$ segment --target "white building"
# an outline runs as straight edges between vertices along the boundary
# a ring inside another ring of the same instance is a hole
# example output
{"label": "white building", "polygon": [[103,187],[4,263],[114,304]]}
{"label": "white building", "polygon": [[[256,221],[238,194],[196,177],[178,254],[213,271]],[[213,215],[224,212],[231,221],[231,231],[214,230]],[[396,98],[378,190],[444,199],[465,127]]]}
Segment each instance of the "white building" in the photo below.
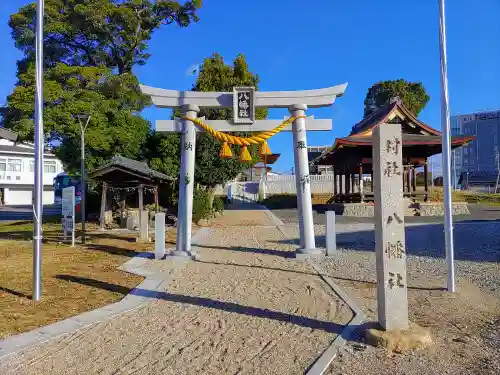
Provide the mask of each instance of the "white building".
{"label": "white building", "polygon": [[[31,205],[33,196],[34,184],[34,145],[26,142],[17,142],[17,134],[9,130],[0,128],[0,194],[1,204],[10,205]],[[63,170],[61,161],[52,153],[45,151],[44,156],[44,166],[43,183],[44,187],[43,196],[43,204],[54,204],[53,181],[54,177]]]}

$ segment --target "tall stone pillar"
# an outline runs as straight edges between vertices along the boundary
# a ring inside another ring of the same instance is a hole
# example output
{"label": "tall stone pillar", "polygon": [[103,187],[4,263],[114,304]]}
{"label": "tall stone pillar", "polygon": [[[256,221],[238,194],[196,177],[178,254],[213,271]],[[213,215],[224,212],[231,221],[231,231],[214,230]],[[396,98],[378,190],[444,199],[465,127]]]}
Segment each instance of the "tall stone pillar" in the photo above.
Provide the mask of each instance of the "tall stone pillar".
{"label": "tall stone pillar", "polygon": [[379,323],[384,330],[395,329],[408,329],[408,309],[406,263],[402,174],[404,170],[402,159],[402,139],[401,124],[384,123],[373,131],[373,154],[375,202],[375,238],[377,285],[378,317]]}
{"label": "tall stone pillar", "polygon": [[[305,118],[298,118],[293,123],[292,127],[295,143],[293,148],[297,150],[294,154],[295,158],[296,183],[297,197],[300,217],[299,218],[299,223],[302,223],[301,238],[301,247],[297,250],[298,254],[310,255],[322,253],[316,248],[312,208],[311,187],[310,187],[309,164],[307,150],[307,140],[306,133]],[[295,117],[300,116],[304,116],[307,109],[307,105],[295,105],[290,108],[290,113]]]}
{"label": "tall stone pillar", "polygon": [[[179,187],[178,222],[176,249],[173,253],[174,256],[190,257],[191,247],[192,218],[193,202],[194,173],[195,163],[196,133],[195,125],[190,120],[184,120],[183,125],[183,129],[181,143],[181,164],[179,182]],[[195,105],[188,105],[183,108],[185,115],[190,118],[196,118],[199,111],[199,107]]]}

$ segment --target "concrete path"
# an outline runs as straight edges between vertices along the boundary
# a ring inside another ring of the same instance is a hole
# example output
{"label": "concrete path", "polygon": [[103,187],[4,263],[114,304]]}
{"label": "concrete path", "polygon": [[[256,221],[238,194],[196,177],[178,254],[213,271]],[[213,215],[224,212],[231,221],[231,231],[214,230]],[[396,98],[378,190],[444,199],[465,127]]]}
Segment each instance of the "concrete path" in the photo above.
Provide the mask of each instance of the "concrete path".
{"label": "concrete path", "polygon": [[[217,219],[196,246],[197,260],[180,263],[172,260],[141,260],[141,268],[149,270],[150,277],[163,281],[159,292],[136,289],[133,294],[150,297],[151,301],[141,308],[14,354],[0,360],[1,374],[170,374],[303,374],[330,344],[353,316],[349,308],[317,274],[308,263],[291,258],[295,247],[286,227],[277,226],[276,220],[268,211],[253,205],[246,204],[227,211],[223,217]],[[112,288],[113,285],[102,284],[101,288]]]}

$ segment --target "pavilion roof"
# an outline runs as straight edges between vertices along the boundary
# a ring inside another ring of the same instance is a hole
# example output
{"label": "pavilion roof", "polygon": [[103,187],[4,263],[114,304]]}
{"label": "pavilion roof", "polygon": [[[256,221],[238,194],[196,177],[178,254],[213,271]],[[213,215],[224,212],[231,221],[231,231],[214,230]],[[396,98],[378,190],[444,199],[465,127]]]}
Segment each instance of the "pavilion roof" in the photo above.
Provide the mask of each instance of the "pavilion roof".
{"label": "pavilion roof", "polygon": [[364,136],[371,135],[374,127],[384,123],[393,122],[395,119],[404,122],[412,130],[407,132],[419,134],[440,136],[441,132],[433,128],[419,120],[403,105],[402,101],[396,98],[389,103],[381,107],[369,115],[353,126],[350,135]]}
{"label": "pavilion roof", "polygon": [[175,179],[171,177],[150,168],[146,163],[138,161],[121,156],[115,156],[107,163],[89,173],[89,177],[94,180],[103,181],[115,186],[136,186],[142,184],[156,184],[174,181]]}
{"label": "pavilion roof", "polygon": [[[442,137],[442,133],[419,120],[407,109],[399,99],[395,99],[388,104],[378,109],[368,116],[353,126],[349,136],[336,139],[333,146],[330,149],[314,159],[310,164],[323,165],[329,165],[359,163],[360,158],[370,158],[371,154],[373,129],[386,123],[402,123],[402,137],[403,155],[412,158],[420,157],[421,158],[428,157],[441,152]],[[473,136],[458,136],[452,138],[452,148],[456,148],[468,143],[476,138]]]}
{"label": "pavilion roof", "polygon": [[[443,142],[441,136],[430,135],[402,134],[403,142],[403,146],[433,145],[439,145]],[[373,141],[373,137],[371,136],[363,137],[351,136],[343,138],[337,138],[331,151],[342,146],[372,146]],[[456,136],[452,138],[452,146],[459,147],[471,141],[476,137],[473,136]]]}

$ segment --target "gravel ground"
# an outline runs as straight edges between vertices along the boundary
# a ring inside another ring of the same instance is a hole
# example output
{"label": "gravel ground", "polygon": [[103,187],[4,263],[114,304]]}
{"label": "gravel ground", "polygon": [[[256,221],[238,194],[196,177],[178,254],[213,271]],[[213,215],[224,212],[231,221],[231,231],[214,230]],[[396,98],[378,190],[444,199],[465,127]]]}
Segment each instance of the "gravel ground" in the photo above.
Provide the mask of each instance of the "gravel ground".
{"label": "gravel ground", "polygon": [[29,349],[0,361],[0,374],[210,374],[302,374],[327,347],[352,317],[352,313],[345,303],[335,296],[309,265],[289,258],[295,247],[275,226],[234,226],[240,223],[269,223],[264,211],[230,212],[215,222],[215,227],[201,243],[197,261],[186,263],[181,267],[168,260],[161,261],[147,260],[144,265],[163,272],[157,275],[170,279],[170,283],[162,295],[143,308],[57,340]]}
{"label": "gravel ground", "polygon": [[[409,255],[407,259],[410,315],[410,319],[420,325],[431,329],[437,345],[429,351],[405,354],[388,354],[385,350],[364,346],[361,336],[350,342],[328,370],[327,374],[381,374],[385,373],[413,375],[450,374],[500,374],[500,267],[498,261],[499,223],[477,224],[472,225],[456,224],[456,242],[457,259],[456,266],[458,281],[458,293],[450,294],[443,290],[446,280],[446,267],[442,245],[437,237],[442,236],[442,227],[434,225],[411,225],[406,228],[407,248]],[[377,314],[374,242],[371,224],[338,225],[339,252],[334,256],[317,261],[329,276],[342,286],[348,295],[356,300],[365,312],[368,321],[377,321]],[[320,244],[324,239],[324,226],[315,226]],[[287,236],[298,236],[297,228],[291,229]]]}
{"label": "gravel ground", "polygon": [[[483,222],[459,222],[454,224],[454,235],[455,269],[458,277],[464,277],[478,285],[482,289],[500,297],[500,222],[492,221]],[[443,230],[443,224],[407,224],[405,229],[406,249],[408,256],[408,263],[415,264],[414,272],[420,272],[430,277],[436,278],[446,274],[445,249]],[[351,250],[345,263],[354,262],[358,268],[356,272],[365,272],[364,265],[369,264],[374,256],[375,243],[374,234],[374,225],[370,223],[337,224],[337,245],[339,249]],[[317,241],[317,246],[325,247],[325,227],[321,225],[315,225]],[[287,238],[294,238],[293,243],[297,244],[299,235],[296,226],[288,226]]]}

